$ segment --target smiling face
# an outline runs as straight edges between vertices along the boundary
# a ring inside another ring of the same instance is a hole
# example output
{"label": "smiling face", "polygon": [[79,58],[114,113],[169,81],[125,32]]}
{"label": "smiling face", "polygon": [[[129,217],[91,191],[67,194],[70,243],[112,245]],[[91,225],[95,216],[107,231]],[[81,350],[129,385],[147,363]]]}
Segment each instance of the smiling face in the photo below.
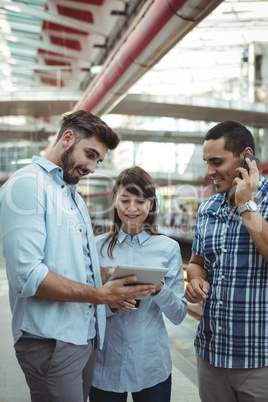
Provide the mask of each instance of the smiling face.
{"label": "smiling face", "polygon": [[241,166],[244,157],[245,151],[241,153],[239,157],[235,157],[232,152],[224,149],[225,144],[225,140],[223,137],[216,140],[208,140],[204,142],[203,151],[203,158],[207,165],[207,175],[211,177],[214,183],[217,193],[229,193],[233,185],[233,180],[237,177],[239,173],[235,169]]}
{"label": "smiling face", "polygon": [[153,202],[143,197],[143,195],[138,196],[129,192],[121,185],[120,185],[116,194],[114,202],[114,206],[117,210],[117,213],[122,223],[122,228],[124,232],[132,236],[133,236],[143,231],[143,226],[146,219],[149,213],[153,206]]}
{"label": "smiling face", "polygon": [[109,148],[103,143],[99,141],[96,137],[92,136],[92,137],[82,139],[77,143],[74,142],[74,138],[68,143],[66,149],[62,154],[58,165],[63,168],[64,174],[64,181],[68,184],[77,184],[82,177],[90,173],[94,173],[97,164],[103,160]]}

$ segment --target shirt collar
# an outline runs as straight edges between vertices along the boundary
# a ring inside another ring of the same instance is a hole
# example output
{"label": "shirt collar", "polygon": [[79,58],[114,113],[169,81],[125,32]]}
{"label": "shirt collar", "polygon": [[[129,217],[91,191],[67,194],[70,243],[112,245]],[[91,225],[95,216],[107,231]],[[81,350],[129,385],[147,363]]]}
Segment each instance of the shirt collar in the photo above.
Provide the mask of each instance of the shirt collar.
{"label": "shirt collar", "polygon": [[[54,173],[57,175],[63,180],[63,169],[57,165],[47,159],[46,158],[37,156],[33,156],[32,161],[33,164],[37,164],[49,173],[53,172]],[[67,185],[70,189],[72,192],[76,192],[77,186],[78,185],[74,185],[68,184]]]}
{"label": "shirt collar", "polygon": [[62,168],[61,168],[52,162],[47,159],[43,157],[35,156],[33,156],[32,161],[33,164],[37,164],[42,167],[42,168],[48,172],[50,172],[54,170],[54,169],[58,169],[59,173],[63,174]]}
{"label": "shirt collar", "polygon": [[220,194],[215,194],[211,199],[212,201],[210,207],[212,211],[217,212],[220,207],[224,207],[225,205],[229,205],[228,201],[228,197],[227,193],[218,193]]}
{"label": "shirt collar", "polygon": [[[143,231],[133,237],[134,238],[132,239],[137,238],[140,244],[144,243],[151,235],[145,231]],[[118,242],[121,244],[128,236],[131,237],[121,229],[120,230],[118,237]]]}
{"label": "shirt collar", "polygon": [[[266,187],[267,185],[267,183],[264,177],[262,176],[260,176],[259,181],[259,185],[256,196],[254,200],[258,205],[261,201],[263,197],[263,193],[264,195],[267,191]],[[222,206],[226,205],[230,206],[229,198],[228,197],[228,193],[220,193],[215,195],[218,202],[214,204],[216,210],[218,209],[219,205]],[[213,204],[212,207],[213,209]]]}

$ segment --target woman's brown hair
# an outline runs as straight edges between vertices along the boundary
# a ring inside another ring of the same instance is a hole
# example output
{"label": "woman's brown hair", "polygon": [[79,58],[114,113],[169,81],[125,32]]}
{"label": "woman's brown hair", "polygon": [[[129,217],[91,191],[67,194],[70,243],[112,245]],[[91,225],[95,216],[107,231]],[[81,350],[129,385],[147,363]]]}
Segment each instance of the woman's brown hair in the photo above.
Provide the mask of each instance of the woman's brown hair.
{"label": "woman's brown hair", "polygon": [[[121,185],[130,193],[143,198],[153,201],[153,205],[144,223],[144,230],[151,235],[159,235],[156,222],[157,217],[156,208],[157,208],[156,201],[156,186],[151,176],[144,170],[137,166],[136,166],[123,170],[117,178],[113,189],[112,202],[114,202],[119,186]],[[108,256],[113,259],[113,251],[116,244],[122,223],[118,215],[116,207],[113,207],[113,224],[110,232],[106,238],[101,248],[101,254],[105,244],[109,242],[108,251]]]}

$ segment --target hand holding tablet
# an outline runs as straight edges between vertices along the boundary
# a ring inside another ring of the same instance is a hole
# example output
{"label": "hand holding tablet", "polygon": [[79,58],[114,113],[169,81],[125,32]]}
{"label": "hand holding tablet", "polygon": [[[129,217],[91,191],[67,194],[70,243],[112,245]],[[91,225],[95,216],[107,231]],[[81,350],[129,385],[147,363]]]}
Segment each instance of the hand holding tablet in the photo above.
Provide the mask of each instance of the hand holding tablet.
{"label": "hand holding tablet", "polygon": [[[156,287],[168,271],[167,268],[148,267],[129,265],[118,265],[115,270],[112,274],[109,280],[119,279],[128,276],[135,275],[138,281],[132,285],[141,284],[154,284]],[[147,295],[144,299],[148,297]]]}

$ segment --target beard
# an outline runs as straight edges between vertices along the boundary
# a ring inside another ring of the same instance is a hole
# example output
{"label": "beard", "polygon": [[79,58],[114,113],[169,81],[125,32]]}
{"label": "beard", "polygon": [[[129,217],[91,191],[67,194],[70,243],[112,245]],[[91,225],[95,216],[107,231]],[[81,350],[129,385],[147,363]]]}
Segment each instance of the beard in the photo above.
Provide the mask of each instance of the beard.
{"label": "beard", "polygon": [[63,169],[63,180],[68,184],[77,184],[79,181],[79,177],[73,177],[71,173],[74,170],[75,162],[72,156],[75,146],[75,144],[74,144],[62,154],[60,161],[61,161],[61,165]]}

